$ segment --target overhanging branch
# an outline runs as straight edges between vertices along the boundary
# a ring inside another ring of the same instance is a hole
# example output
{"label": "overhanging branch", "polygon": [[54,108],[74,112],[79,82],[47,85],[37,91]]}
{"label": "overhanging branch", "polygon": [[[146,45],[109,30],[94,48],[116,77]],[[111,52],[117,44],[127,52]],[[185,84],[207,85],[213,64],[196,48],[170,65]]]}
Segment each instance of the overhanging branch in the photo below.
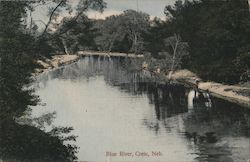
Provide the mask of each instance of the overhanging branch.
{"label": "overhanging branch", "polygon": [[45,27],[44,32],[43,30],[42,36],[46,33],[49,26],[51,22],[54,15],[54,14],[59,7],[65,2],[65,0],[61,0],[59,4],[53,9],[51,14],[50,15],[49,20]]}

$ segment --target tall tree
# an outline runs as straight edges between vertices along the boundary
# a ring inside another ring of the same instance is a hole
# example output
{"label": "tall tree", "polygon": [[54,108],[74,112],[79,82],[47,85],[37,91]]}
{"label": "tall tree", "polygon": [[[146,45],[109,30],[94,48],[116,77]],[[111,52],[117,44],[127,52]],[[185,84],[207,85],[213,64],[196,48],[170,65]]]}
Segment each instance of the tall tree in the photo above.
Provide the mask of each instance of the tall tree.
{"label": "tall tree", "polygon": [[142,52],[143,49],[144,51],[144,43],[142,35],[148,31],[150,23],[149,22],[149,16],[146,14],[141,12],[137,12],[132,10],[128,10],[124,12],[124,17],[126,21],[124,21],[125,23],[125,30],[128,34],[128,38],[132,41],[132,46],[130,50],[135,53]]}
{"label": "tall tree", "polygon": [[[37,39],[30,34],[29,26],[25,23],[27,9],[32,4],[28,1],[0,1],[0,146],[0,159],[7,161],[67,161],[72,161],[76,159],[75,155],[77,148],[72,144],[64,145],[65,139],[62,139],[59,134],[45,132],[38,128],[27,125],[20,125],[17,121],[18,118],[25,115],[30,106],[35,106],[39,101],[38,97],[33,94],[33,89],[29,88],[29,84],[32,83],[32,74],[36,66],[37,52]],[[54,131],[68,134],[67,133],[73,128],[63,128],[65,129],[56,130]],[[74,136],[67,139],[75,140]]]}
{"label": "tall tree", "polygon": [[186,61],[185,66],[196,72],[205,79],[207,79],[222,82],[234,83],[240,81],[240,75],[247,70],[244,68],[238,68],[234,63],[239,54],[240,49],[248,49],[245,47],[249,44],[250,38],[249,17],[248,4],[247,0],[237,0],[215,1],[206,0],[192,1],[184,1],[178,0],[174,6],[168,6],[165,8],[165,12],[168,17],[168,26],[164,26],[170,29],[174,33],[180,33],[184,41],[188,42],[190,47],[190,57]]}
{"label": "tall tree", "polygon": [[[33,59],[36,57],[33,53],[34,42],[34,38],[25,33],[25,25],[23,22],[23,17],[26,13],[25,8],[29,5],[25,2],[2,2],[1,0],[0,7],[0,59],[0,86],[1,96],[0,100],[1,118],[4,117],[12,118],[21,116],[26,109],[30,105],[35,105],[37,100],[35,96],[32,95],[32,90],[28,89],[24,89],[23,86],[27,84],[31,81],[30,77],[35,65]],[[11,11],[8,9],[12,9]]]}
{"label": "tall tree", "polygon": [[188,55],[188,44],[186,42],[182,42],[180,35],[174,34],[174,36],[169,37],[166,39],[165,40],[165,44],[169,49],[170,52],[167,53],[171,55],[169,56],[168,54],[166,57],[167,61],[170,61],[170,72],[168,78],[171,78],[171,76],[174,70],[176,70],[177,67],[181,65],[182,58],[187,55]]}
{"label": "tall tree", "polygon": [[122,25],[123,21],[123,19],[119,16],[111,16],[103,20],[99,20],[99,22],[96,22],[96,27],[99,32],[99,36],[96,38],[96,42],[99,47],[99,49],[107,52],[111,52],[113,49],[116,42],[124,39],[126,34],[124,30],[124,26]]}
{"label": "tall tree", "polygon": [[[27,9],[29,10],[30,14],[30,22],[29,29],[37,28],[35,22],[42,22],[44,25],[43,31],[40,33],[36,32],[36,37],[38,34],[38,41],[39,47],[38,45],[39,50],[38,51],[40,55],[46,55],[46,53],[50,53],[52,52],[44,49],[56,50],[53,52],[63,52],[68,54],[72,52],[72,47],[73,49],[77,48],[77,44],[80,42],[77,42],[74,36],[71,37],[73,28],[79,28],[79,24],[87,26],[90,24],[88,19],[86,19],[86,13],[90,10],[96,10],[102,12],[106,6],[106,3],[102,0],[79,0],[76,7],[72,7],[74,1],[66,0],[47,0],[49,1],[41,0],[36,1],[32,1]],[[32,12],[37,11],[35,10],[42,6],[48,6],[48,21],[46,22],[39,20],[33,20],[32,16]],[[83,30],[89,33],[92,31],[88,27]],[[71,44],[67,43],[70,41],[74,41],[74,45],[67,47]],[[88,36],[92,39],[90,36],[91,35],[85,34],[85,36]],[[45,45],[49,45],[49,49],[48,46],[44,48]],[[88,31],[85,30],[89,29]]]}
{"label": "tall tree", "polygon": [[[100,33],[97,39],[96,38],[97,43],[102,49],[105,48],[105,50],[110,51],[114,50],[117,51],[131,52],[138,53],[143,51],[144,47],[144,41],[142,35],[146,32],[148,31],[150,24],[149,17],[150,16],[146,14],[141,12],[137,12],[132,10],[128,10],[123,13],[119,15],[109,17],[102,21],[99,21],[97,27]],[[126,49],[123,48],[125,47]]]}

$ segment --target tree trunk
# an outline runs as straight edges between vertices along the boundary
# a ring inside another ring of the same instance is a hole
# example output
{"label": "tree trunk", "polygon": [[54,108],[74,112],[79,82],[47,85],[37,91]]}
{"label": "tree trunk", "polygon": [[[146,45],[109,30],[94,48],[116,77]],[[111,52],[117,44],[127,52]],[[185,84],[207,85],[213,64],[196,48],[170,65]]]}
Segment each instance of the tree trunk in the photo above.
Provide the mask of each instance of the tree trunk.
{"label": "tree trunk", "polygon": [[134,51],[136,55],[137,53],[137,49],[138,51],[137,46],[137,34],[135,32],[134,37]]}
{"label": "tree trunk", "polygon": [[64,39],[62,39],[62,42],[64,49],[65,54],[69,55],[69,54],[68,50],[67,45]]}
{"label": "tree trunk", "polygon": [[30,32],[29,32],[31,35],[32,29],[33,20],[32,15],[32,11],[30,11],[30,28],[29,26],[30,30],[29,28]]}
{"label": "tree trunk", "polygon": [[172,63],[170,71],[168,78],[170,79],[172,75],[174,68],[176,57],[177,50],[179,43],[179,39],[177,35],[175,35],[175,41],[176,41],[174,46],[172,46],[174,53],[173,54]]}

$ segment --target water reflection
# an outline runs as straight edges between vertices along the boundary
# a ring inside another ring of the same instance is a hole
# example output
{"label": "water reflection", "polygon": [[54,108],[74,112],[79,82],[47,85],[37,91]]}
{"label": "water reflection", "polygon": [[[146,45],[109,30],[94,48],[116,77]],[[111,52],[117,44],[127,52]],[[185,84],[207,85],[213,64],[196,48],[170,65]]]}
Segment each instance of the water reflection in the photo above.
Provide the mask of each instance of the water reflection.
{"label": "water reflection", "polygon": [[[99,161],[111,160],[118,161],[181,161],[214,161],[212,162],[230,161],[243,162],[250,158],[250,146],[249,142],[250,138],[250,110],[213,98],[206,93],[200,93],[179,85],[171,85],[159,84],[149,75],[139,71],[128,71],[127,67],[132,66],[130,62],[123,58],[114,59],[109,57],[101,57],[97,58],[89,57],[85,58],[73,64],[39,76],[35,85],[37,92],[41,98],[47,105],[43,107],[43,111],[35,110],[33,115],[35,116],[45,111],[56,111],[57,113],[55,124],[72,125],[75,129],[74,134],[78,135],[77,144],[80,148],[78,156],[80,160]],[[157,157],[108,157],[104,154],[108,151],[117,152],[123,151],[132,152],[140,151],[143,152],[160,151],[164,155]]]}
{"label": "water reflection", "polygon": [[[197,145],[199,150],[198,157],[199,161],[246,161],[249,157],[250,148],[249,142],[250,114],[249,110],[244,109],[232,104],[226,103],[222,101],[217,99],[213,99],[214,107],[206,106],[198,102],[191,113],[185,118],[184,123],[187,132],[186,133],[187,138],[196,145]],[[242,145],[242,141],[246,143]]]}

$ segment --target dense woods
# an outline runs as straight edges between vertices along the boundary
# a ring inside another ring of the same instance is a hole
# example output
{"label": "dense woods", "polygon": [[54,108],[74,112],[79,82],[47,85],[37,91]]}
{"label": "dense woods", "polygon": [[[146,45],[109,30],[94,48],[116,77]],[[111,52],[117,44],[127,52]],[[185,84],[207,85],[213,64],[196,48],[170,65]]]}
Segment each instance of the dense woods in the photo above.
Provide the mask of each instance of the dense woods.
{"label": "dense woods", "polygon": [[165,27],[169,32],[173,31],[180,34],[184,41],[188,42],[190,49],[190,57],[185,60],[184,67],[198,73],[202,78],[219,82],[235,83],[246,80],[248,75],[249,80],[249,66],[250,58],[249,51],[250,33],[249,8],[247,0],[232,0],[220,1],[202,0],[200,1],[186,2],[177,1],[175,6],[168,6],[165,8],[165,12],[169,19],[166,23]]}
{"label": "dense woods", "polygon": [[[164,11],[166,20],[162,20],[158,18],[153,19],[146,13],[128,10],[119,15],[115,15],[108,17],[104,20],[89,19],[84,13],[89,9],[80,6],[85,5],[91,8],[101,11],[105,8],[105,3],[101,5],[100,1],[96,1],[91,5],[90,1],[83,1],[76,12],[76,16],[70,17],[64,17],[61,22],[56,21],[62,11],[56,9],[52,15],[51,19],[46,26],[46,32],[42,33],[43,39],[40,43],[49,45],[48,47],[39,49],[40,53],[47,55],[58,53],[74,54],[80,50],[86,50],[112,52],[139,53],[148,54],[152,55],[152,60],[158,59],[158,63],[157,68],[163,64],[171,64],[173,57],[173,49],[166,44],[166,40],[176,35],[188,46],[187,50],[189,54],[179,58],[177,68],[186,68],[198,74],[202,79],[207,80],[232,84],[240,82],[245,82],[249,80],[249,44],[250,38],[249,29],[249,6],[247,0],[227,0],[219,1],[201,0],[189,1],[177,0],[174,6],[166,6]],[[60,7],[72,13],[72,9],[69,4],[66,0]],[[164,71],[171,69],[171,65],[163,65]]]}
{"label": "dense woods", "polygon": [[[119,52],[143,54],[161,68],[166,71],[172,71],[179,68],[186,68],[198,74],[202,79],[232,84],[249,81],[250,45],[250,23],[249,6],[247,0],[223,0],[219,1],[205,0],[183,1],[177,0],[174,6],[165,6],[166,21],[157,18],[151,19],[147,13],[128,10],[119,15],[108,17],[104,20],[94,20],[87,17],[86,13],[90,8],[102,12],[107,4],[101,0],[82,0],[74,11],[67,0],[50,0],[54,7],[48,11],[49,19],[40,32],[34,20],[26,15],[33,13],[36,5],[45,5],[48,1],[39,1],[0,1],[0,145],[14,146],[9,150],[0,149],[0,156],[7,159],[14,157],[28,160],[22,155],[32,152],[32,159],[41,158],[57,161],[74,161],[77,148],[73,145],[65,145],[64,142],[69,139],[74,141],[75,137],[62,138],[62,134],[68,134],[73,128],[56,128],[48,132],[32,124],[27,125],[17,124],[17,119],[26,115],[30,107],[39,104],[39,97],[33,94],[34,90],[26,87],[32,82],[32,74],[37,66],[36,61],[56,54],[73,54],[81,50],[86,50],[112,52]],[[56,20],[64,12],[76,12],[73,17],[63,17],[61,22]],[[13,140],[17,137],[22,140],[15,142],[21,145],[14,145]],[[42,148],[36,149],[37,146],[41,147],[44,143],[48,143]],[[26,130],[30,130],[33,135],[27,134]]]}
{"label": "dense woods", "polygon": [[[0,146],[0,157],[2,160],[15,161],[72,161],[76,159],[77,146],[67,141],[75,141],[77,137],[68,134],[74,129],[70,127],[54,127],[50,130],[44,130],[44,124],[50,125],[55,114],[46,114],[36,118],[31,118],[30,113],[30,107],[39,104],[39,96],[34,95],[34,90],[29,85],[33,82],[32,75],[39,65],[35,62],[39,59],[50,56],[58,50],[53,46],[54,39],[62,39],[64,33],[67,33],[71,26],[67,27],[61,32],[50,33],[48,27],[52,25],[56,25],[52,20],[56,11],[55,9],[60,7],[69,7],[66,1],[50,1],[56,5],[54,10],[50,12],[51,17],[42,33],[37,30],[36,24],[33,24],[32,17],[30,22],[27,21],[28,17],[28,13],[33,12],[34,6],[46,4],[46,1],[0,1]],[[90,8],[102,8],[102,1],[84,1],[78,6],[77,14],[70,23],[75,23],[80,16],[84,16],[83,12]],[[61,27],[63,25],[57,24]]]}
{"label": "dense woods", "polygon": [[[174,30],[180,34],[184,40],[188,42],[190,47],[190,57],[185,60],[185,67],[198,73],[202,78],[219,82],[236,83],[247,78],[245,78],[249,74],[247,62],[247,58],[249,63],[249,50],[246,49],[249,44],[249,17],[248,4],[246,0],[214,1],[202,0],[204,1],[198,1],[181,3],[180,1],[176,2],[175,7],[167,6],[165,10],[166,15],[171,15],[169,25]],[[240,65],[236,62],[245,60],[246,62]]]}
{"label": "dense woods", "polygon": [[[182,40],[188,44],[188,48],[189,54],[182,58],[182,67],[195,72],[201,77],[206,80],[228,83],[236,83],[249,80],[249,45],[250,39],[249,12],[249,8],[247,0],[237,0],[215,1],[208,0],[192,1],[185,1],[177,0],[174,6],[165,6],[166,22],[156,18],[152,20],[144,13],[132,11],[126,11],[122,14],[118,16],[113,16],[101,21],[96,22],[100,35],[97,40],[97,47],[102,50],[121,52],[136,52],[145,53],[150,52],[153,57],[159,59],[164,58],[163,52],[173,53],[171,48],[166,45],[165,40],[177,34]],[[138,33],[134,37],[129,33],[130,27]],[[111,42],[112,47],[107,50],[102,47]],[[134,50],[136,43],[138,50]],[[138,42],[135,41],[138,34]],[[102,43],[101,40],[109,40]],[[129,15],[129,19],[126,19],[127,15]]]}
{"label": "dense woods", "polygon": [[[0,63],[0,91],[1,95],[0,100],[0,146],[8,146],[8,148],[4,147],[0,147],[0,155],[3,160],[9,159],[13,160],[30,161],[38,160],[69,161],[75,159],[74,153],[76,148],[72,145],[64,146],[63,141],[56,136],[29,125],[16,124],[15,120],[26,115],[30,106],[35,106],[39,101],[38,96],[33,95],[33,89],[25,87],[27,85],[32,82],[31,75],[34,71],[34,68],[37,67],[35,61],[38,57],[37,52],[40,46],[37,39],[27,32],[26,24],[23,23],[23,19],[26,14],[26,9],[30,5],[25,2],[0,2],[0,44],[1,48]],[[65,130],[60,133],[67,133]],[[10,7],[12,10],[10,13]]]}
{"label": "dense woods", "polygon": [[107,19],[94,22],[98,33],[98,37],[96,39],[98,50],[101,50],[109,52],[111,51],[128,52],[137,53],[141,53],[145,50],[144,46],[145,47],[143,38],[143,34],[148,31],[149,27],[150,27],[149,16],[148,14],[131,10],[126,10],[122,15],[108,17]]}

